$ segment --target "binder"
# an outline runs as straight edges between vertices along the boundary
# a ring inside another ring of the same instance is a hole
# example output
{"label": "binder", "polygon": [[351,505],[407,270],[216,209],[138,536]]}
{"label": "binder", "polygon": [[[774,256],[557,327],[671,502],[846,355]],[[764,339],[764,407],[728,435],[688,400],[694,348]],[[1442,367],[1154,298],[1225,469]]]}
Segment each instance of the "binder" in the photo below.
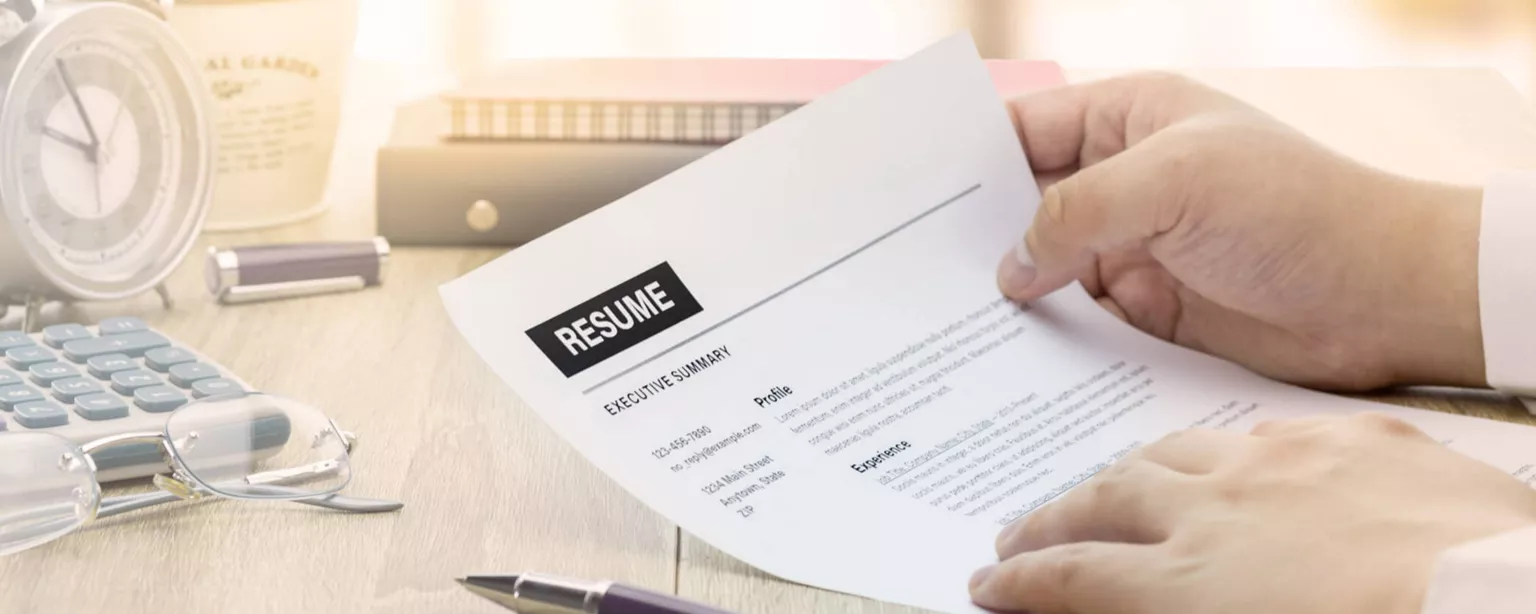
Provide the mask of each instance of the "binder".
{"label": "binder", "polygon": [[[443,139],[451,141],[481,140],[724,143],[737,139],[886,63],[880,60],[762,59],[642,59],[600,58],[517,60],[506,62],[442,96],[447,114]],[[1042,61],[992,60],[986,62],[1001,95],[1009,96],[1063,80],[1058,64]]]}
{"label": "binder", "polygon": [[[397,245],[518,246],[646,185],[779,118],[884,64],[873,60],[666,59],[597,59],[593,60],[522,60],[509,62],[459,88],[399,107],[390,138],[377,153],[376,201],[378,233]],[[1000,96],[1009,97],[1065,83],[1060,68],[1052,62],[993,60],[987,62]]]}

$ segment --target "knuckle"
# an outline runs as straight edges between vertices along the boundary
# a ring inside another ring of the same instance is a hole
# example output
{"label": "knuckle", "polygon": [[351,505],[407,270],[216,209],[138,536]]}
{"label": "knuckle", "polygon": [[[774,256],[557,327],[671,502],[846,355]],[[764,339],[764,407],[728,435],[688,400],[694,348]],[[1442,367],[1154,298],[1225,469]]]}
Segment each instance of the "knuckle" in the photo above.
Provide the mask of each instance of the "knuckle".
{"label": "knuckle", "polygon": [[1200,138],[1204,136],[1196,132],[1195,138],[1183,139],[1166,147],[1163,155],[1162,167],[1158,173],[1166,179],[1177,183],[1173,185],[1185,186],[1192,185],[1195,180],[1209,171],[1213,161],[1211,155],[1216,149],[1205,145],[1211,139]]}
{"label": "knuckle", "polygon": [[1199,83],[1188,77],[1180,74],[1164,70],[1147,70],[1131,74],[1127,78],[1136,88],[1164,95],[1202,87]]}
{"label": "knuckle", "polygon": [[1058,503],[1051,503],[1016,521],[1016,528],[999,536],[996,545],[999,553],[1010,555],[1027,549],[1036,544],[1048,543],[1051,532],[1059,521],[1055,520],[1058,515],[1059,507]]}
{"label": "knuckle", "polygon": [[1368,431],[1398,437],[1415,437],[1423,434],[1419,429],[1411,424],[1399,418],[1376,411],[1367,411],[1352,416],[1347,420]]}
{"label": "knuckle", "polygon": [[1229,507],[1240,507],[1246,504],[1251,498],[1253,488],[1251,480],[1232,476],[1215,479],[1210,488],[1212,495],[1216,501]]}
{"label": "knuckle", "polygon": [[1056,556],[1051,557],[1043,570],[1041,575],[1046,578],[1049,584],[1060,587],[1067,592],[1071,592],[1074,585],[1082,580],[1083,572],[1090,545],[1086,543],[1074,543],[1060,546]]}
{"label": "knuckle", "polygon": [[1210,551],[1230,542],[1232,536],[1228,534],[1229,522],[1222,520],[1209,520],[1211,521],[1191,525],[1171,537],[1166,543],[1170,555],[1169,560],[1187,562],[1208,560]]}
{"label": "knuckle", "polygon": [[1208,428],[1201,427],[1197,428],[1190,428],[1172,432],[1149,446],[1158,449],[1171,449],[1190,445],[1196,442],[1207,440],[1218,436],[1216,430]]}
{"label": "knuckle", "polygon": [[1106,469],[1093,479],[1091,505],[1107,510],[1127,510],[1133,508],[1139,491],[1139,482],[1135,478],[1135,463],[1122,460]]}
{"label": "knuckle", "polygon": [[1260,422],[1255,425],[1251,431],[1253,435],[1266,436],[1275,435],[1284,433],[1293,432],[1298,428],[1299,424],[1295,419],[1269,419]]}
{"label": "knuckle", "polygon": [[1317,454],[1320,447],[1326,442],[1313,430],[1309,429],[1295,432],[1261,443],[1251,460],[1252,467],[1246,467],[1244,471],[1265,471],[1272,467],[1282,467],[1291,466]]}

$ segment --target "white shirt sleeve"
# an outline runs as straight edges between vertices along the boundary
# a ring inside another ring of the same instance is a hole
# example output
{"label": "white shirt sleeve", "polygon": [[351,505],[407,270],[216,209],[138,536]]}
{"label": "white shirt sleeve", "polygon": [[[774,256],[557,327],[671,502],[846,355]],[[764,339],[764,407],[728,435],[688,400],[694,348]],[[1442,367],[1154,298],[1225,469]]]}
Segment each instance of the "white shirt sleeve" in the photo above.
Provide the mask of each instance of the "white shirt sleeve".
{"label": "white shirt sleeve", "polygon": [[1536,308],[1536,244],[1536,171],[1515,171],[1496,174],[1485,186],[1482,207],[1479,252],[1479,305],[1487,377],[1490,387],[1519,396],[1524,400],[1536,399],[1536,321],[1531,320],[1531,311]]}
{"label": "white shirt sleeve", "polygon": [[1529,614],[1536,609],[1536,525],[1465,544],[1447,551],[1439,558],[1424,600],[1422,614]]}
{"label": "white shirt sleeve", "polygon": [[[1536,172],[1507,172],[1497,175],[1485,185],[1479,247],[1479,300],[1487,379],[1491,387],[1520,397],[1536,413],[1536,382],[1536,323],[1529,315],[1536,306]],[[1529,614],[1536,610],[1536,525],[1451,548],[1440,555],[1424,600],[1422,614]]]}

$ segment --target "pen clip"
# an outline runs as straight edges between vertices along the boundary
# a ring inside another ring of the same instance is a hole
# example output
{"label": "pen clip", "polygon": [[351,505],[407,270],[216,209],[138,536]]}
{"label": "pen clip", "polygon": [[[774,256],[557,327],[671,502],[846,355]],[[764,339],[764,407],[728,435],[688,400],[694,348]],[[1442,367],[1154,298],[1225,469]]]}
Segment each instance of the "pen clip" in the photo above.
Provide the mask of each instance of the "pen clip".
{"label": "pen clip", "polygon": [[219,302],[226,304],[237,304],[323,294],[361,290],[367,285],[363,276],[346,276],[332,278],[301,280],[256,285],[236,286],[224,289],[219,296]]}

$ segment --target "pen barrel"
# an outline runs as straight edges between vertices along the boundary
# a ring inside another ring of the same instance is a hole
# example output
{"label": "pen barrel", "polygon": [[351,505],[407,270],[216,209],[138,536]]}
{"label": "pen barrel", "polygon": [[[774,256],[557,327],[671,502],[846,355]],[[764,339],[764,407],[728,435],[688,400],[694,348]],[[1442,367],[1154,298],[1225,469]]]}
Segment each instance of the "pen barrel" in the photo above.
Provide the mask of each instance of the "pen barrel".
{"label": "pen barrel", "polygon": [[366,285],[377,285],[381,282],[382,264],[389,251],[380,240],[328,243],[300,243],[232,248],[239,269],[239,281],[241,285],[260,285],[304,280],[349,277],[361,277]]}
{"label": "pen barrel", "polygon": [[698,603],[686,601],[672,596],[650,592],[616,584],[609,587],[601,602],[599,614],[730,614],[729,612]]}
{"label": "pen barrel", "polygon": [[210,248],[207,264],[206,280],[209,291],[223,303],[239,303],[360,289],[382,284],[388,266],[390,247],[385,238],[377,237],[371,240],[327,243],[296,243],[238,247],[227,249]]}

